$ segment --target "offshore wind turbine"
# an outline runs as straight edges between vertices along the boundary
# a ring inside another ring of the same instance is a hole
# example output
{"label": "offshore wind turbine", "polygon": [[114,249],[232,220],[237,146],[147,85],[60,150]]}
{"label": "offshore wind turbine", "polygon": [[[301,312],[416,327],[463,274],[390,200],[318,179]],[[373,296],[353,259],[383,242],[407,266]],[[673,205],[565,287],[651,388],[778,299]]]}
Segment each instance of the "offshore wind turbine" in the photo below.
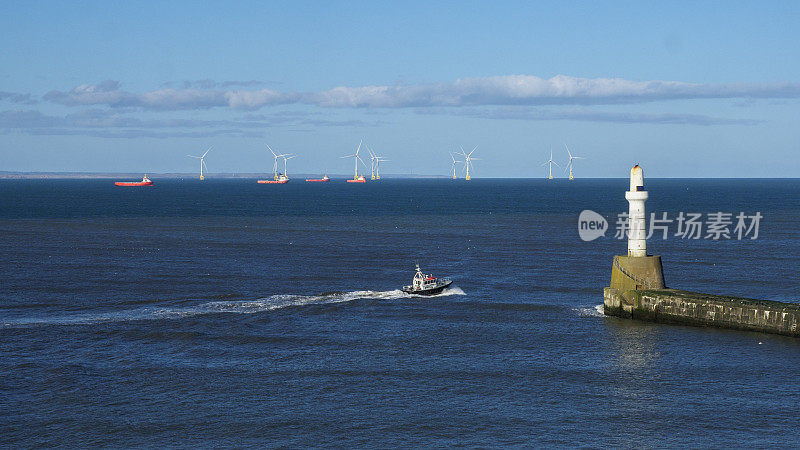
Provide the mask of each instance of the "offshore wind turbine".
{"label": "offshore wind turbine", "polygon": [[290,159],[294,158],[298,155],[289,154],[285,154],[283,155],[279,155],[283,158],[284,162],[284,173],[283,171],[284,176],[288,178],[288,174],[286,166],[287,166],[287,160]]}
{"label": "offshore wind turbine", "polygon": [[380,181],[380,175],[379,168],[380,162],[385,161],[389,161],[389,159],[387,159],[381,156],[376,156],[375,162],[376,174],[376,179]]}
{"label": "offshore wind turbine", "polygon": [[278,174],[278,159],[285,156],[287,156],[283,154],[279,155],[274,152],[268,144],[266,144],[267,147],[274,157],[273,171],[274,175],[274,180],[277,181],[279,177]]}
{"label": "offshore wind turbine", "polygon": [[573,180],[574,179],[573,172],[573,164],[574,166],[573,160],[578,159],[584,159],[583,157],[575,156],[572,155],[570,150],[569,149],[565,143],[565,147],[568,152],[569,156],[568,168],[569,170],[569,180]]}
{"label": "offshore wind turbine", "polygon": [[371,180],[375,180],[376,178],[376,156],[371,150],[368,146],[365,146],[370,155],[370,159],[371,161],[370,165],[371,175]]}
{"label": "offshore wind turbine", "polygon": [[370,167],[371,171],[371,180],[380,180],[379,166],[380,162],[389,160],[382,156],[381,156],[374,152],[367,146],[365,146],[370,155],[371,161]]}
{"label": "offshore wind turbine", "polygon": [[548,179],[552,179],[552,165],[554,164],[559,167],[560,167],[552,158],[552,150],[551,148],[550,155],[550,159],[546,162],[542,164],[542,166],[549,165],[549,170]]}
{"label": "offshore wind turbine", "polygon": [[464,151],[463,146],[461,146],[462,154],[465,158],[464,162],[465,166],[465,180],[469,181],[471,178],[470,170],[473,166],[472,161],[475,160],[480,160],[477,158],[472,158],[471,156],[477,148],[477,144],[468,154]]}
{"label": "offshore wind turbine", "polygon": [[359,176],[358,171],[358,164],[359,160],[365,168],[366,165],[359,155],[360,149],[363,143],[363,140],[361,140],[357,149],[355,153],[350,155],[342,156],[339,158],[347,158],[354,157],[354,177],[352,180],[348,179],[347,182],[357,182],[362,183],[366,181],[364,176]]}
{"label": "offshore wind turbine", "polygon": [[452,152],[449,152],[450,155],[453,162],[452,163],[452,179],[457,179],[456,172],[456,164],[459,163],[463,163],[463,161],[457,161]]}
{"label": "offshore wind turbine", "polygon": [[210,146],[202,156],[187,155],[187,156],[201,160],[200,161],[200,181],[204,180],[204,167],[207,171],[207,167],[204,161],[205,156],[210,152],[212,148]]}

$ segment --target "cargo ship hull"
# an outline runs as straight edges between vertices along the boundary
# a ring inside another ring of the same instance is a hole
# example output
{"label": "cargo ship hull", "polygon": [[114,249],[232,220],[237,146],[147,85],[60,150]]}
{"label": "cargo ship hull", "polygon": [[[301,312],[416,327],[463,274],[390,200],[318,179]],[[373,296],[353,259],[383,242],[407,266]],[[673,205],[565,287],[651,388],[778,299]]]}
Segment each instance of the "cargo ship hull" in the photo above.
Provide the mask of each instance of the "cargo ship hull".
{"label": "cargo ship hull", "polygon": [[153,182],[151,181],[149,182],[115,182],[116,187],[117,186],[128,187],[140,187],[153,186]]}

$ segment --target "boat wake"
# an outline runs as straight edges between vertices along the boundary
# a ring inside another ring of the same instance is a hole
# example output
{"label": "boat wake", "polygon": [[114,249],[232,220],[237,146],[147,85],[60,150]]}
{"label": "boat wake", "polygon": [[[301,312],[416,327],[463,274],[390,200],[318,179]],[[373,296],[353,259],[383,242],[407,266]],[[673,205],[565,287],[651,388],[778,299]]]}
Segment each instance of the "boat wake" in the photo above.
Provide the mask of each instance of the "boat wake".
{"label": "boat wake", "polygon": [[605,317],[603,307],[604,309],[603,303],[598,305],[586,307],[576,308],[572,309],[581,317]]}
{"label": "boat wake", "polygon": [[9,318],[1,319],[0,327],[6,328],[42,325],[80,325],[147,320],[168,320],[208,314],[251,314],[271,311],[291,307],[344,303],[356,300],[393,300],[403,298],[425,298],[455,295],[465,295],[464,291],[457,287],[451,287],[434,296],[426,296],[406,294],[400,290],[380,291],[367,290],[347,292],[335,292],[309,296],[282,294],[251,300],[236,300],[214,301],[186,307],[147,307],[117,311],[51,316]]}

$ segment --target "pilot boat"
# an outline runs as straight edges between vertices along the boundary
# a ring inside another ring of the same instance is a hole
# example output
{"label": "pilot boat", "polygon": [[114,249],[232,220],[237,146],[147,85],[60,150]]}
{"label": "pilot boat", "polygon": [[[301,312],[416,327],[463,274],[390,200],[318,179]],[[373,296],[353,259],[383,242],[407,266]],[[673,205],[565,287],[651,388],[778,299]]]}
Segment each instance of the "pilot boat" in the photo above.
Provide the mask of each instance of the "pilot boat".
{"label": "pilot boat", "polygon": [[434,295],[442,292],[442,291],[453,283],[449,278],[437,278],[429,274],[423,274],[418,264],[416,266],[416,272],[411,285],[405,286],[402,287],[402,291],[409,294],[428,295]]}
{"label": "pilot boat", "polygon": [[153,182],[148,178],[146,174],[145,174],[141,182],[123,182],[121,181],[115,182],[115,186],[134,187],[149,186],[153,186]]}

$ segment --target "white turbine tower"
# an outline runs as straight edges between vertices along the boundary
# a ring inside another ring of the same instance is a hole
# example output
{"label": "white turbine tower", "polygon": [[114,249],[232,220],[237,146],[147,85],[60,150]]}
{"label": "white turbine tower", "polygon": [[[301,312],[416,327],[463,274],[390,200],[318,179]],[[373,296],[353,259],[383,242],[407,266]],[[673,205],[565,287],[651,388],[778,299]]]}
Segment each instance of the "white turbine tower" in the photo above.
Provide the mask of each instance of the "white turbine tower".
{"label": "white turbine tower", "polygon": [[208,170],[207,169],[207,167],[204,161],[205,156],[211,151],[211,147],[209,147],[209,149],[201,156],[187,155],[187,156],[201,160],[200,161],[200,181],[204,180],[204,169]]}
{"label": "white turbine tower", "polygon": [[283,158],[284,162],[284,170],[283,175],[288,178],[287,165],[287,160],[295,157],[298,155],[287,154],[283,154],[285,155],[279,155]]}
{"label": "white turbine tower", "polygon": [[542,166],[549,165],[549,170],[548,179],[552,179],[552,165],[554,164],[559,167],[560,167],[552,158],[552,150],[551,148],[550,155],[550,159],[546,162],[542,164]]}
{"label": "white turbine tower", "polygon": [[573,172],[573,164],[574,166],[573,160],[578,159],[584,159],[583,157],[575,156],[572,155],[570,150],[569,149],[565,143],[565,148],[567,149],[569,156],[568,168],[569,170],[569,180],[573,180],[574,179]]}
{"label": "white turbine tower", "polygon": [[365,146],[370,155],[371,162],[370,164],[371,176],[371,180],[375,180],[376,178],[376,169],[377,161],[376,163],[377,156],[373,153],[369,147]]}
{"label": "white turbine tower", "polygon": [[389,160],[381,156],[376,156],[375,160],[376,176],[376,180],[380,180],[379,164],[383,161],[389,161]]}
{"label": "white turbine tower", "polygon": [[456,164],[459,163],[463,163],[463,161],[456,160],[452,152],[449,152],[450,155],[452,160],[452,179],[457,179],[456,172]]}
{"label": "white turbine tower", "polygon": [[470,170],[473,166],[472,161],[475,160],[479,160],[479,158],[472,158],[471,156],[477,148],[477,144],[468,155],[464,150],[461,145],[462,154],[465,158],[464,162],[465,166],[465,180],[469,181],[471,178]]}
{"label": "white turbine tower", "polygon": [[267,147],[274,157],[273,171],[274,175],[274,180],[278,180],[279,176],[278,175],[278,159],[285,156],[284,154],[279,155],[274,152],[268,144],[266,144]]}
{"label": "white turbine tower", "polygon": [[[347,158],[354,157],[354,181],[360,181],[358,173],[358,164],[359,160],[366,168],[366,165],[362,159],[360,158],[359,153],[361,147],[363,143],[363,140],[360,142],[356,152],[353,154],[340,157],[341,158]],[[360,178],[363,179],[363,177]]]}

